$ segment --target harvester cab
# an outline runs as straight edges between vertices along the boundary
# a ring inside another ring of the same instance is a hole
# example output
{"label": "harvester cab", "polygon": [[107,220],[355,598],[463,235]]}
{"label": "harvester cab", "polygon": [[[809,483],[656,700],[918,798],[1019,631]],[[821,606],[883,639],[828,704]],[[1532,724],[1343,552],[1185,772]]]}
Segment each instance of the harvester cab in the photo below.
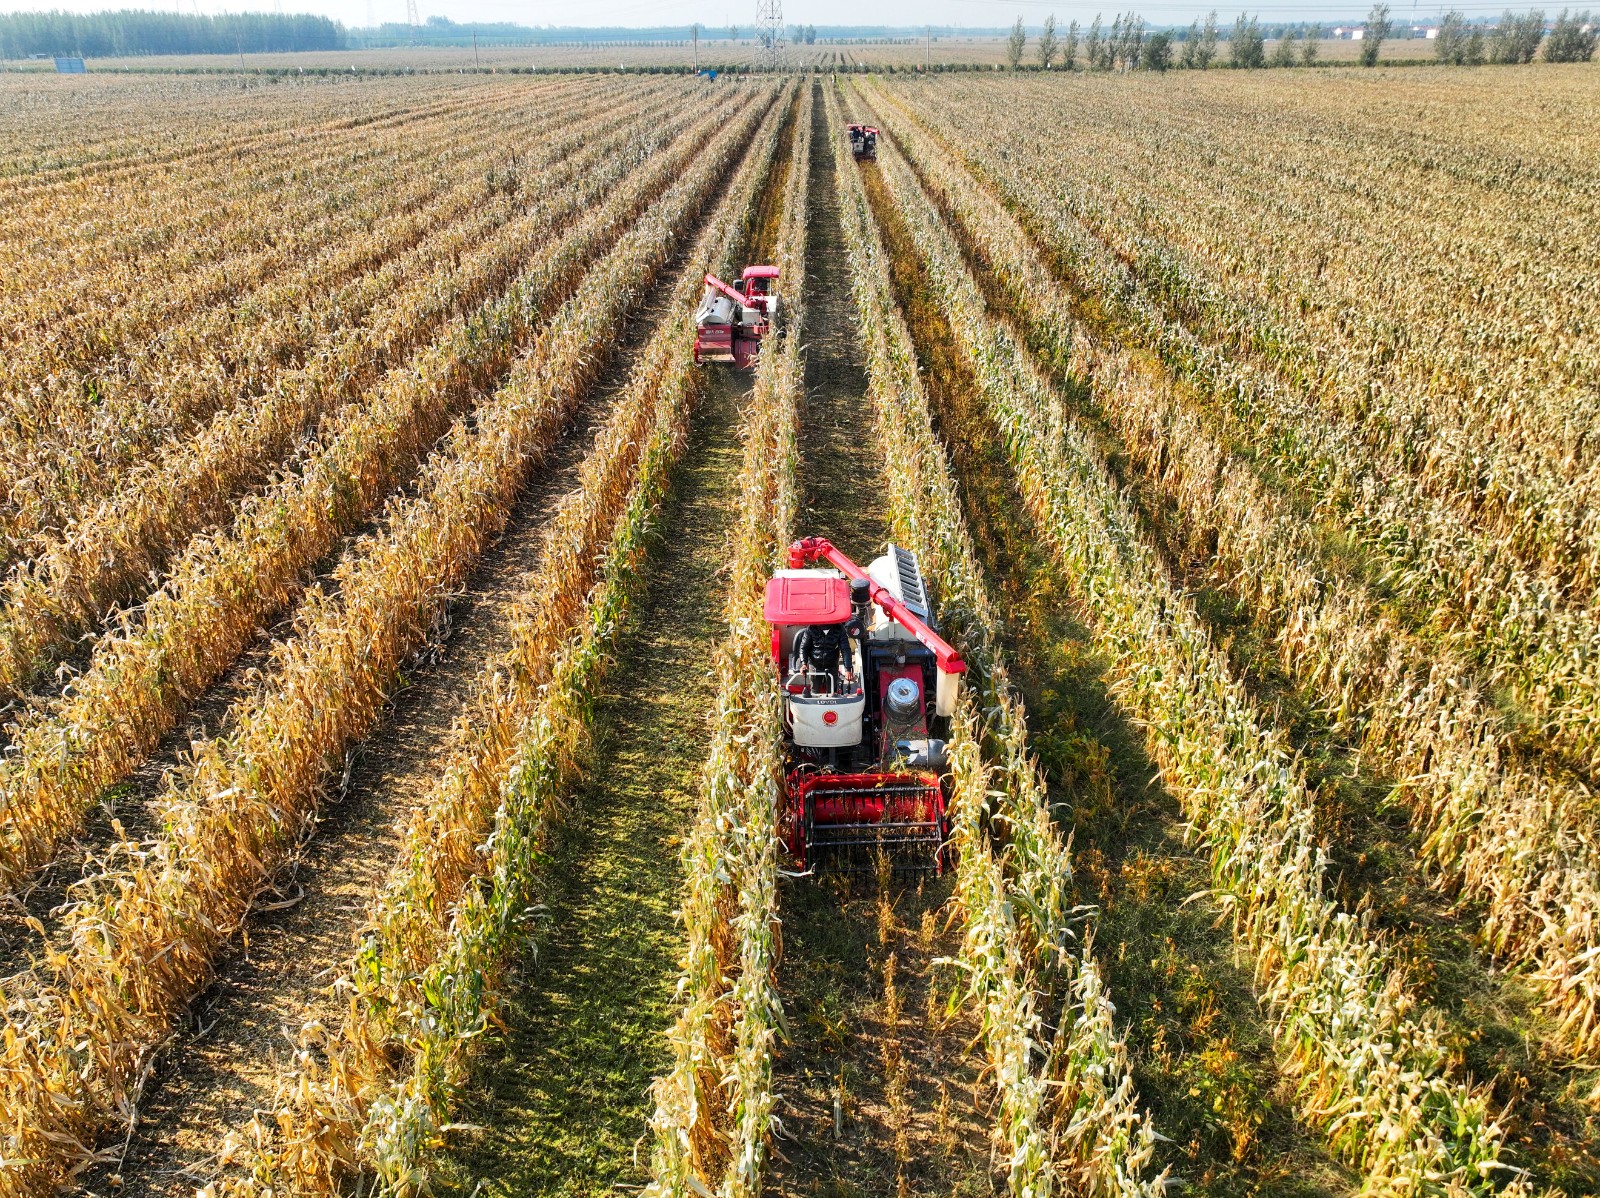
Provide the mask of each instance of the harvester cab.
{"label": "harvester cab", "polygon": [[753,368],[758,362],[761,343],[774,327],[778,309],[778,266],[754,265],[746,268],[738,281],[731,286],[708,272],[705,277],[706,290],[695,315],[696,331],[694,357],[697,364],[716,362],[731,364],[740,369]]}
{"label": "harvester cab", "polygon": [[766,589],[764,615],[772,630],[772,655],[782,692],[784,737],[787,755],[783,833],[788,849],[802,870],[820,866],[858,872],[874,869],[877,852],[887,851],[897,869],[943,871],[948,830],[944,740],[937,735],[953,713],[966,663],[935,631],[926,587],[914,554],[893,545],[863,570],[823,538],[806,538],[790,547],[789,568],[776,572]]}
{"label": "harvester cab", "polygon": [[853,156],[857,160],[876,160],[876,141],[880,131],[877,128],[861,124],[848,124],[847,131]]}

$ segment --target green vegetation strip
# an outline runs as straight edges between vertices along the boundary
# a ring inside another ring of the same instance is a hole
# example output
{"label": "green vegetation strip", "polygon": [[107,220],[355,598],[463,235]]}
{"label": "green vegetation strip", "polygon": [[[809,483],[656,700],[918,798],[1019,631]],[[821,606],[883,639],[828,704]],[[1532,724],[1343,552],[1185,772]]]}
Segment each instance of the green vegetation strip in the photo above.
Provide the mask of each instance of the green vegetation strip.
{"label": "green vegetation strip", "polygon": [[762,1190],[772,1115],[772,1045],[781,1021],[781,1001],[772,983],[776,954],[779,779],[782,764],[776,678],[771,668],[768,631],[760,611],[765,584],[794,533],[797,412],[802,378],[801,348],[813,90],[806,85],[796,120],[776,253],[783,305],[778,343],[765,347],[744,424],[744,449],[725,614],[731,631],[716,653],[712,672],[719,680],[710,750],[702,771],[700,809],[682,854],[687,886],[682,912],[686,941],[679,991],[686,999],[670,1036],[673,1064],[653,1088],[651,1182],[645,1193],[660,1198],[712,1193],[753,1198]]}

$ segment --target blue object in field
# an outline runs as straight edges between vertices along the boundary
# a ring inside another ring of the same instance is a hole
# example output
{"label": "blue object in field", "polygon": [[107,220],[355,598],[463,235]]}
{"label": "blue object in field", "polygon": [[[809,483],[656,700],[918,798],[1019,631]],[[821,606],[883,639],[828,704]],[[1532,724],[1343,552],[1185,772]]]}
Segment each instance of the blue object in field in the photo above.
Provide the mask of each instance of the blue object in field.
{"label": "blue object in field", "polygon": [[86,74],[86,67],[84,59],[80,57],[58,57],[54,59],[56,68],[58,74]]}
{"label": "blue object in field", "polygon": [[713,69],[706,69],[700,73],[712,81],[716,81],[718,72]]}

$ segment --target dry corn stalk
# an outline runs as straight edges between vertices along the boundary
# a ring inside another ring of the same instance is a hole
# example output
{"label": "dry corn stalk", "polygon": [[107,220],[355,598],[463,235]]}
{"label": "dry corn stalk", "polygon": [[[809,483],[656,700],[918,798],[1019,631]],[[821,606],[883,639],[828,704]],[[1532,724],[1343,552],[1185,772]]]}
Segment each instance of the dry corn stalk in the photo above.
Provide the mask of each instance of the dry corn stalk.
{"label": "dry corn stalk", "polygon": [[[1527,186],[1521,147],[1483,181],[1487,197],[1410,158],[1406,183],[1361,177],[1365,129],[1344,154],[1299,153],[1294,172],[1242,155],[1195,154],[1208,167],[1203,180],[1174,185],[1172,129],[1132,179],[1108,180],[1097,166],[1129,155],[995,155],[1008,120],[1032,130],[1056,102],[1024,87],[1004,106],[950,102],[966,85],[915,89],[918,108],[940,123],[1123,336],[1153,350],[1203,397],[1213,419],[1290,489],[1296,502],[1349,537],[1419,633],[1445,642],[1511,695],[1540,737],[1592,767],[1600,760],[1600,620],[1593,602],[1600,584],[1600,472],[1594,439],[1600,362],[1578,329],[1597,318],[1591,287],[1595,222],[1581,216],[1592,191],[1579,182],[1529,200],[1526,213],[1507,219],[1507,198]],[[1422,262],[1448,264],[1429,287],[1362,236],[1331,235],[1331,200],[1353,190],[1362,205],[1397,196],[1408,222],[1437,221],[1443,249]],[[1527,237],[1538,240],[1539,277],[1499,269],[1525,257]],[[1284,190],[1269,222],[1243,197]],[[1071,100],[1069,111],[1092,111],[1102,100],[1088,94]],[[1384,129],[1381,160],[1392,152],[1399,129]],[[1483,316],[1493,303],[1518,317]],[[1176,187],[1155,203],[1146,188]],[[1273,138],[1231,143],[1251,150]],[[1494,159],[1493,143],[1470,151]],[[1137,124],[1155,110],[1133,109]]]}
{"label": "dry corn stalk", "polygon": [[[953,728],[954,835],[960,850],[957,885],[967,932],[959,965],[967,972],[969,997],[977,1003],[998,1093],[1011,1193],[1037,1198],[1071,1189],[1097,1194],[1144,1195],[1162,1193],[1166,1177],[1143,1177],[1154,1148],[1154,1131],[1133,1090],[1128,1058],[1112,1027],[1112,1013],[1080,925],[1087,914],[1064,905],[1071,874],[1069,854],[1053,826],[1041,777],[1028,749],[1025,714],[1013,691],[997,643],[999,620],[987,593],[948,464],[933,432],[931,409],[922,384],[910,333],[895,303],[887,259],[861,179],[845,150],[837,101],[828,95],[838,175],[844,182],[843,219],[858,317],[864,331],[869,377],[897,537],[917,551],[946,597],[947,619],[959,624],[963,651],[973,668],[973,687]],[[1069,996],[1055,1019],[1059,1033],[1048,1050],[1041,1002],[1051,989]],[[989,766],[984,763],[974,705],[986,707]]]}
{"label": "dry corn stalk", "polygon": [[770,102],[770,88],[751,88],[737,115],[696,157],[690,169],[623,236],[539,335],[504,387],[467,423],[458,424],[419,477],[416,497],[393,505],[384,531],[359,543],[341,566],[337,600],[314,591],[301,610],[296,638],[280,647],[268,678],[231,713],[229,738],[194,746],[193,761],[173,778],[164,835],[152,846],[132,845],[63,920],[72,951],[54,955],[36,993],[12,997],[2,1085],[8,1158],[37,1162],[0,1180],[28,1184],[53,1179],[75,1163],[83,1142],[116,1116],[143,1052],[158,1042],[173,1011],[203,984],[215,953],[247,912],[251,898],[315,810],[319,784],[346,744],[369,729],[400,666],[420,644],[450,588],[469,572],[484,542],[501,525],[522,483],[559,431],[585,385],[598,373],[620,317],[634,304],[715,188]]}
{"label": "dry corn stalk", "polygon": [[[321,291],[296,280],[307,297],[293,320],[276,318],[274,305],[263,305],[272,335],[212,330],[195,336],[211,359],[181,363],[144,387],[206,389],[212,420],[188,438],[173,437],[153,459],[121,477],[112,495],[78,512],[62,531],[36,537],[0,589],[0,690],[20,691],[55,664],[74,638],[103,624],[108,610],[139,595],[195,533],[226,519],[238,498],[268,481],[308,432],[362,396],[460,314],[495,296],[583,198],[572,182],[652,144],[687,122],[658,103],[605,109],[563,125],[530,146],[528,169],[544,169],[539,195],[490,193],[477,172],[426,212],[407,212],[406,249],[342,286]],[[238,341],[249,345],[262,364],[214,361]],[[166,337],[151,352],[175,353]],[[175,377],[181,370],[197,375],[193,385]]]}
{"label": "dry corn stalk", "polygon": [[1600,867],[1590,800],[1582,784],[1557,765],[1516,750],[1512,733],[1466,663],[1410,632],[1357,577],[1330,579],[1325,549],[1307,523],[1220,435],[1158,366],[1088,335],[1071,316],[1068,296],[1029,284],[1047,271],[1021,226],[924,132],[912,114],[897,106],[904,119],[894,131],[971,254],[990,267],[1043,356],[1080,383],[1149,477],[1178,505],[1188,540],[1212,545],[1213,568],[1279,646],[1281,663],[1321,704],[1333,722],[1359,737],[1363,752],[1403,779],[1397,790],[1417,816],[1420,842],[1443,879],[1485,904],[1484,939],[1490,951],[1532,963],[1558,1019],[1562,1048],[1578,1055],[1600,1054]]}
{"label": "dry corn stalk", "polygon": [[1312,802],[1299,771],[1210,642],[1188,603],[1176,592],[1087,436],[1064,416],[1060,400],[987,304],[967,270],[956,242],[890,142],[879,149],[886,179],[921,253],[925,275],[942,303],[1013,463],[1023,497],[1088,611],[1092,631],[1115,672],[1119,700],[1150,729],[1150,747],[1166,781],[1211,849],[1214,876],[1278,1016],[1279,1053],[1301,1080],[1301,1113],[1327,1132],[1334,1147],[1364,1171],[1367,1191],[1400,1194],[1498,1191],[1500,1130],[1483,1094],[1453,1080],[1435,1019],[1413,1014],[1401,974],[1368,921],[1340,911],[1323,893],[1321,855],[1313,837]]}
{"label": "dry corn stalk", "polygon": [[[178,442],[219,403],[238,402],[258,394],[263,381],[301,349],[317,309],[341,298],[344,282],[391,256],[415,236],[415,209],[433,207],[431,196],[484,197],[483,167],[493,168],[494,152],[472,161],[491,133],[536,136],[610,96],[592,88],[550,93],[548,111],[525,105],[531,97],[496,88],[475,100],[442,108],[421,106],[391,132],[381,126],[285,141],[271,153],[250,156],[209,180],[191,175],[189,194],[169,198],[147,178],[130,178],[108,196],[97,186],[52,189],[44,211],[7,212],[9,231],[30,225],[6,288],[28,303],[16,323],[0,320],[19,335],[10,352],[0,355],[0,400],[13,425],[0,443],[0,526],[10,558],[36,555],[40,535],[94,506],[127,469],[160,445]],[[72,211],[90,196],[96,208],[72,221]],[[52,230],[70,230],[79,244],[59,244]],[[359,290],[342,297],[347,320]],[[127,225],[119,236],[106,227]]]}
{"label": "dry corn stalk", "polygon": [[432,346],[388,374],[370,402],[345,408],[298,471],[245,504],[228,535],[194,541],[161,589],[100,640],[88,671],[74,681],[53,713],[25,715],[13,731],[13,750],[0,765],[0,793],[11,818],[0,828],[0,874],[12,885],[47,859],[61,837],[74,830],[104,789],[127,775],[171,728],[191,699],[217,678],[268,619],[299,592],[304,572],[372,514],[386,494],[406,477],[461,412],[514,363],[520,344],[576,288],[584,272],[690,163],[717,120],[708,116],[658,155],[649,140],[631,146],[633,156],[612,158],[540,214],[538,224],[547,240],[505,294],[484,303],[471,318],[456,320]]}

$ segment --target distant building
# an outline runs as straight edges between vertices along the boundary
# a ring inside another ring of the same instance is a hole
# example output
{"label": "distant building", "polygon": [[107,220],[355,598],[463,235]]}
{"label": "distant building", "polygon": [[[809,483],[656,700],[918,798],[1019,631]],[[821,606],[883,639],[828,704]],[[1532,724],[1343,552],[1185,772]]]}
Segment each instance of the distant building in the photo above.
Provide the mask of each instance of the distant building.
{"label": "distant building", "polygon": [[1339,40],[1350,40],[1359,41],[1364,39],[1364,27],[1336,27],[1331,34],[1332,38]]}

